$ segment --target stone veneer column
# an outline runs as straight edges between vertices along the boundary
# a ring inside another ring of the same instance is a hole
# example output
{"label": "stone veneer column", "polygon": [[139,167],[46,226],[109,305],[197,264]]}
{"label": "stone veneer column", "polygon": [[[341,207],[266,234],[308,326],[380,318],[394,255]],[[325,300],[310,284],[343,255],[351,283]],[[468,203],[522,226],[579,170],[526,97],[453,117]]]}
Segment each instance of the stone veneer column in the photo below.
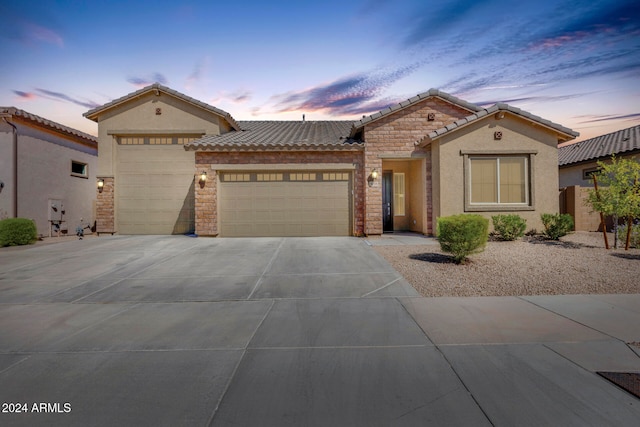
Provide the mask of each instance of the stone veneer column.
{"label": "stone veneer column", "polygon": [[[217,175],[211,164],[196,164],[195,185],[195,233],[199,236],[218,236],[217,213]],[[200,177],[203,171],[207,173],[207,179],[205,183],[200,182]]]}
{"label": "stone veneer column", "polygon": [[[365,191],[365,222],[364,226],[366,235],[380,235],[383,231],[382,227],[383,223],[382,210],[382,161],[378,156],[378,152],[365,151],[364,173]],[[368,179],[374,169],[378,172],[378,178],[369,186]]]}
{"label": "stone veneer column", "polygon": [[104,180],[104,185],[102,191],[97,190],[96,213],[96,233],[114,233],[115,231],[114,189],[114,177],[98,177],[96,178]]}

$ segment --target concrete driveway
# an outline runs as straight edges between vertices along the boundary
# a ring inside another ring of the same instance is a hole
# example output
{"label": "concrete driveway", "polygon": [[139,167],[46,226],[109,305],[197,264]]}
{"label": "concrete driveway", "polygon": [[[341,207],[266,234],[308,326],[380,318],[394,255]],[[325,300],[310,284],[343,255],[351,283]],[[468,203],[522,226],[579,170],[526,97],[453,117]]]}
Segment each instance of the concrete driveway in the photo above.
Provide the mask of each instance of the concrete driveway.
{"label": "concrete driveway", "polygon": [[[638,327],[616,327],[607,317],[640,325],[640,298],[558,300],[547,297],[421,299],[411,286],[360,238],[330,238],[203,239],[178,236],[116,236],[73,241],[53,245],[0,249],[0,396],[2,425],[240,425],[244,426],[533,425],[624,425],[640,418],[639,400],[594,374],[594,370],[640,370],[640,359],[624,341],[640,340]],[[583,310],[585,301],[598,307],[595,312]]]}

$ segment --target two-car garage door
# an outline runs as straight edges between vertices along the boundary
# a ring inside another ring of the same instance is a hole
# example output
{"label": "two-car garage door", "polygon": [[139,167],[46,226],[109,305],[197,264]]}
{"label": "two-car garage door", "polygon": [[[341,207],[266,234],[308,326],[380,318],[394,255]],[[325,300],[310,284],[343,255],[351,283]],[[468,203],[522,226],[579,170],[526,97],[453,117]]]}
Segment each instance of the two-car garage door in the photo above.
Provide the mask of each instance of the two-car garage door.
{"label": "two-car garage door", "polygon": [[284,236],[344,236],[350,234],[351,203],[350,192],[351,173],[347,172],[333,171],[326,172],[270,171],[268,172],[225,172],[220,174],[219,201],[219,217],[220,235],[225,237]]}

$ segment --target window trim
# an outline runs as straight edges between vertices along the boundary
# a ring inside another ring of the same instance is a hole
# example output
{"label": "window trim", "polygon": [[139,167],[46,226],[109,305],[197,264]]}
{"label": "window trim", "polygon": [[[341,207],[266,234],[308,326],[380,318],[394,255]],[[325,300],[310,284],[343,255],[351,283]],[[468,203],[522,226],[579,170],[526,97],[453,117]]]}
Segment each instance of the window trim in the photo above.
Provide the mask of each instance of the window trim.
{"label": "window trim", "polygon": [[[535,210],[535,183],[534,181],[535,157],[538,151],[520,150],[490,151],[471,150],[467,151],[461,151],[464,163],[464,208],[465,212],[503,211],[531,211]],[[526,203],[471,203],[471,159],[480,158],[499,158],[502,157],[525,157],[525,179]]]}
{"label": "window trim", "polygon": [[[89,177],[89,167],[88,163],[83,162],[76,160],[71,159],[71,164],[70,162],[71,167],[70,169],[71,171],[70,176],[86,179],[90,178]],[[74,164],[78,164],[83,166],[83,173],[79,173],[73,172],[74,166]]]}

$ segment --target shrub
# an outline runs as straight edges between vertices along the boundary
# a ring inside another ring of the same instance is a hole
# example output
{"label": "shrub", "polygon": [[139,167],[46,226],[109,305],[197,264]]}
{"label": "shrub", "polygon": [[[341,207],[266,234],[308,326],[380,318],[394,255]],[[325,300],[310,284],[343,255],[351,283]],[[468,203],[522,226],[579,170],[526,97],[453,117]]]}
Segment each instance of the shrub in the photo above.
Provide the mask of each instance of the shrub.
{"label": "shrub", "polygon": [[437,223],[438,240],[440,243],[442,251],[452,254],[456,263],[460,264],[465,262],[467,256],[471,254],[481,252],[484,248],[488,239],[488,219],[476,214],[461,214],[447,217],[438,218]]}
{"label": "shrub", "polygon": [[523,236],[526,228],[526,220],[515,214],[509,215],[500,215],[492,216],[492,218],[494,229],[500,239],[507,241],[512,241]]}
{"label": "shrub", "polygon": [[566,235],[573,230],[574,222],[570,214],[541,214],[541,219],[544,226],[543,234],[545,238],[552,240],[559,240],[559,238]]}
{"label": "shrub", "polygon": [[34,222],[32,220],[23,218],[8,218],[0,221],[0,247],[33,244],[37,239],[37,229]]}
{"label": "shrub", "polygon": [[[640,224],[632,224],[630,240],[630,247],[635,248],[640,248]],[[621,244],[626,245],[627,225],[625,224],[618,226],[618,238]]]}

